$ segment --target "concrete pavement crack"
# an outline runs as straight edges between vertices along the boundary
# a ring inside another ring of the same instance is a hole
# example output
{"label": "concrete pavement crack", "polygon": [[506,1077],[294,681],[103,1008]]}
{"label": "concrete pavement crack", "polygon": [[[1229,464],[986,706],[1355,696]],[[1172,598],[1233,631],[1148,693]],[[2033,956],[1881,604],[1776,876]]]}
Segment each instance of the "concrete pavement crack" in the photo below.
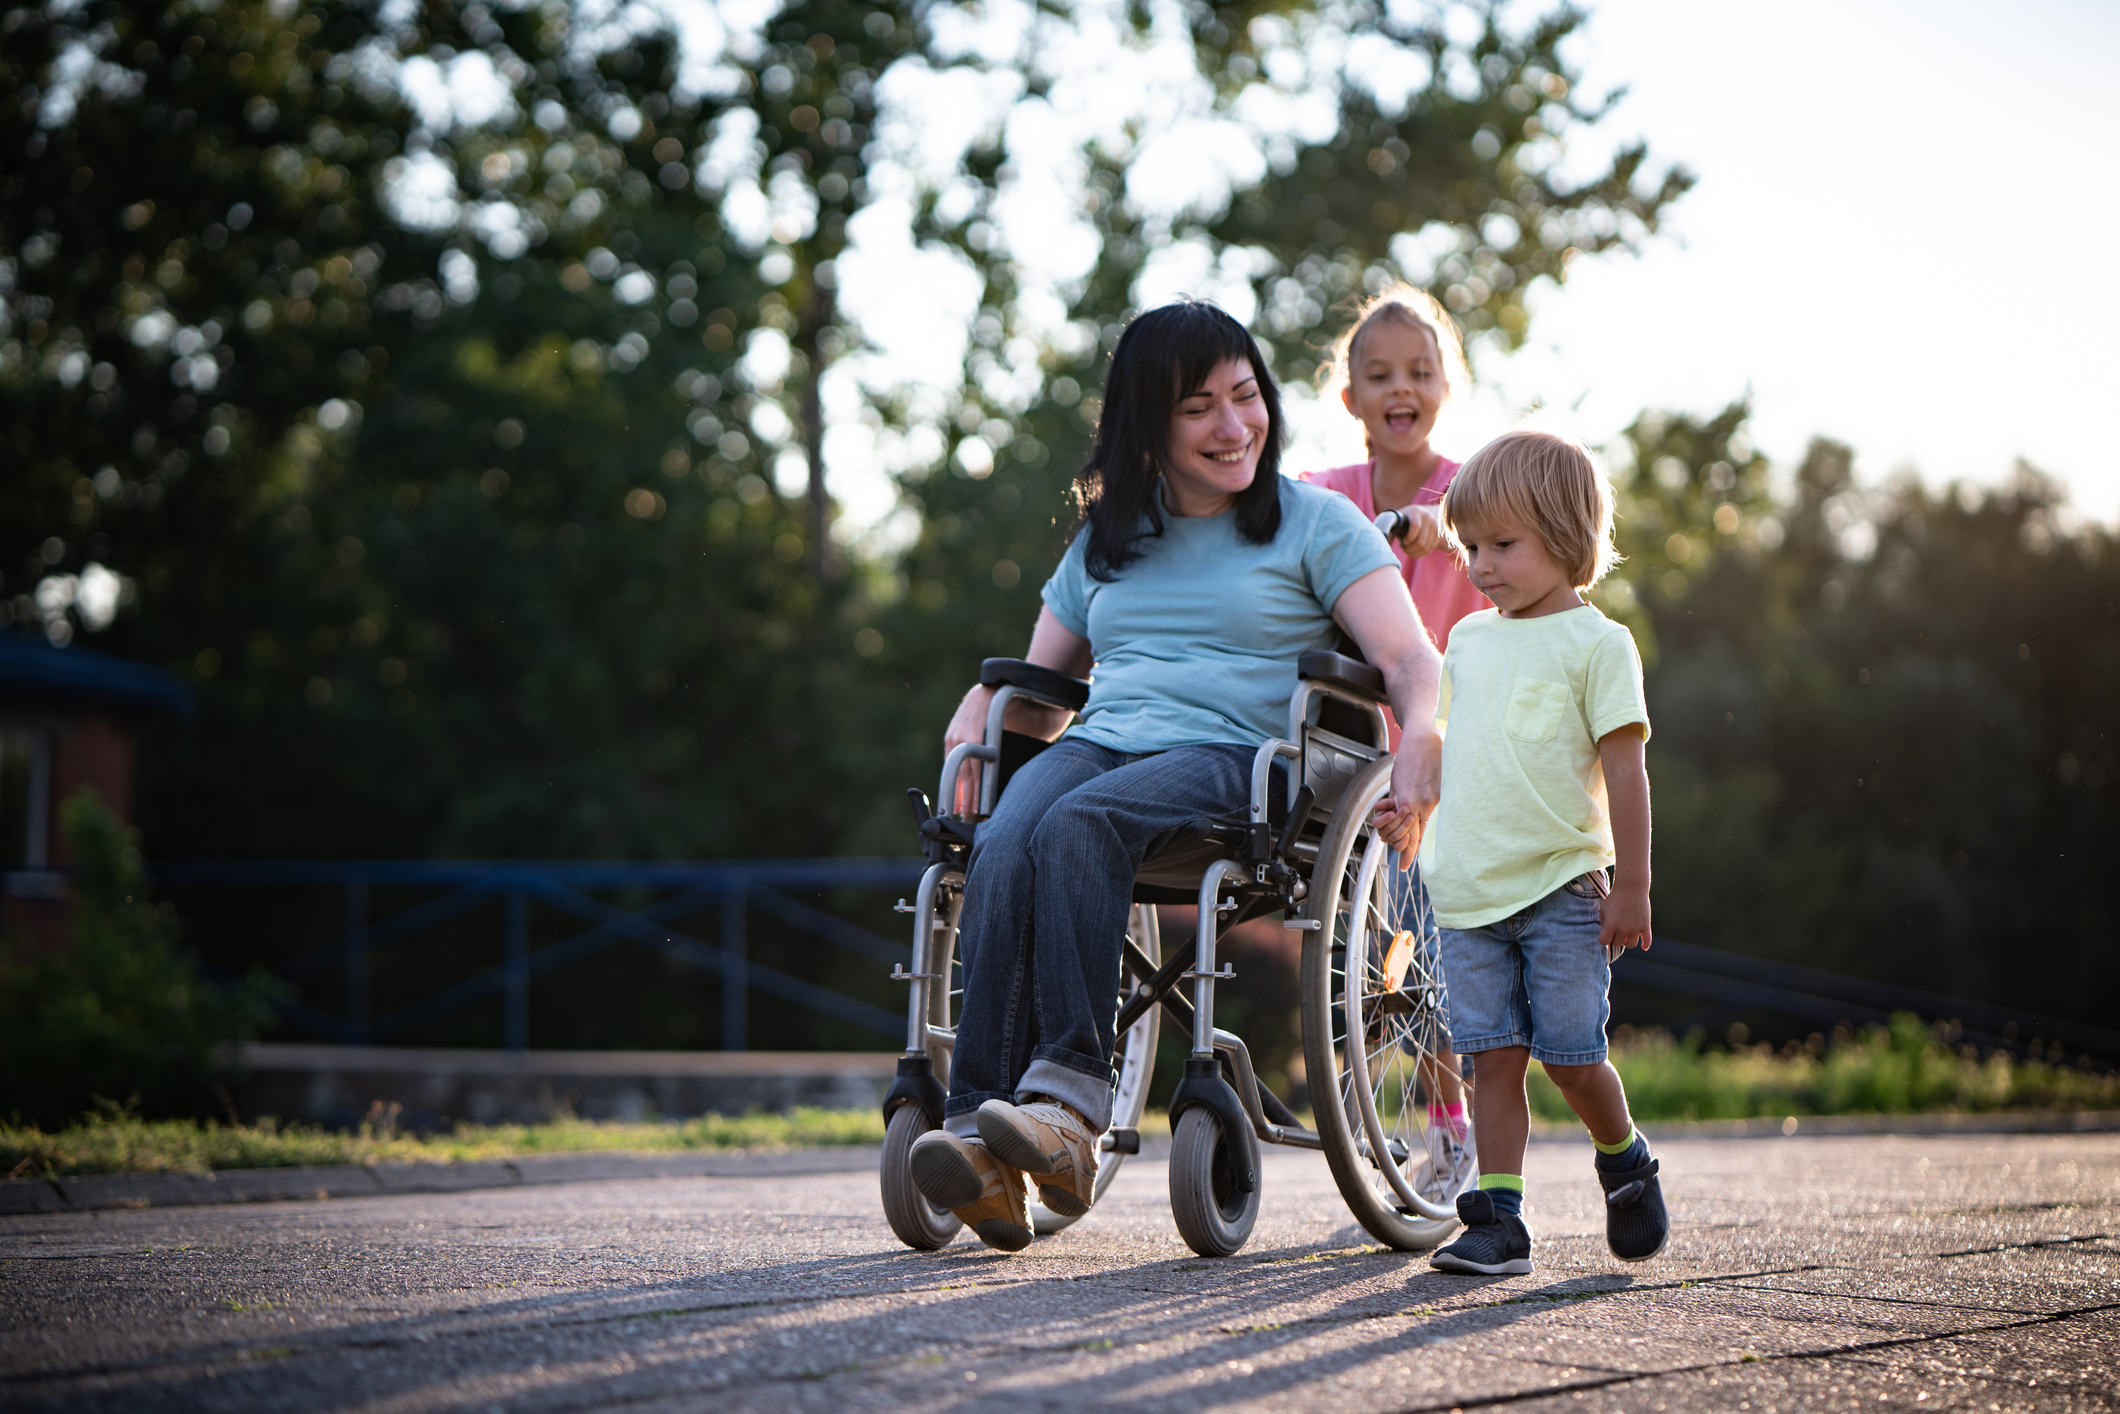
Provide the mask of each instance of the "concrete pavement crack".
{"label": "concrete pavement crack", "polygon": [[1959,1310],[2002,1315],[2031,1316],[2045,1314],[2032,1309],[1963,1302],[1953,1302],[1846,1292],[1827,1292],[1765,1285],[1739,1284],[1733,1289],[1834,1300],[1892,1304],[1946,1310]]}
{"label": "concrete pavement crack", "polygon": [[1618,1372],[1608,1376],[1485,1398],[1401,1407],[1390,1414],[1441,1414],[1450,1411],[1490,1408],[1568,1394],[1582,1393],[1712,1371],[1736,1369],[1746,1364],[1763,1365],[1834,1359],[1880,1351],[1953,1341],[1971,1336],[2056,1324],[2084,1316],[2120,1310],[2120,1302],[2112,1302],[1988,1326],[1863,1342],[1827,1348],[1753,1356],[1747,1359],[1713,1361],[1656,1371]]}
{"label": "concrete pavement crack", "polygon": [[1965,1249],[1931,1254],[1938,1259],[1946,1259],[1977,1255],[1986,1255],[2016,1250],[2027,1250],[2089,1242],[2110,1241],[2120,1235],[2108,1233],[2068,1235],[2056,1238],[2036,1239],[1981,1248]]}

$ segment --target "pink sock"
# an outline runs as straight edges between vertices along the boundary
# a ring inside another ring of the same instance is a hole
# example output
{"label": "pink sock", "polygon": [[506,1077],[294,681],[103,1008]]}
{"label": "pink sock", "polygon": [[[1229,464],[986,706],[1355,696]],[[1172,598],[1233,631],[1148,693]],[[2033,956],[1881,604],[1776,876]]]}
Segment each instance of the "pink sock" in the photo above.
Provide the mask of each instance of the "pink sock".
{"label": "pink sock", "polygon": [[1469,1135],[1469,1121],[1465,1105],[1461,1100],[1440,1106],[1432,1103],[1427,1107],[1430,1124],[1445,1124],[1456,1139],[1463,1140]]}

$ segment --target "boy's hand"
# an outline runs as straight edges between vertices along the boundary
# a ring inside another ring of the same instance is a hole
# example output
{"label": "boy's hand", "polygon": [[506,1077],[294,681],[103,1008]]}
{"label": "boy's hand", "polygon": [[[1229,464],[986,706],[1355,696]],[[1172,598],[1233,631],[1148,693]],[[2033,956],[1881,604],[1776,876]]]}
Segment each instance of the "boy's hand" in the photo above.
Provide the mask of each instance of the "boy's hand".
{"label": "boy's hand", "polygon": [[1646,952],[1652,945],[1651,908],[1648,888],[1616,884],[1611,892],[1600,901],[1601,932],[1600,941],[1609,954],[1615,945],[1622,949],[1638,946]]}
{"label": "boy's hand", "polygon": [[1425,731],[1403,731],[1392,774],[1391,796],[1378,802],[1373,820],[1380,836],[1399,853],[1401,868],[1410,867],[1418,851],[1427,821],[1439,802],[1441,736],[1432,729]]}
{"label": "boy's hand", "polygon": [[1616,956],[1615,950],[1638,945],[1646,951],[1651,946],[1650,869],[1651,840],[1650,791],[1644,760],[1645,723],[1629,723],[1607,733],[1599,739],[1600,764],[1607,787],[1616,858],[1613,885],[1601,904],[1601,939],[1609,956]]}

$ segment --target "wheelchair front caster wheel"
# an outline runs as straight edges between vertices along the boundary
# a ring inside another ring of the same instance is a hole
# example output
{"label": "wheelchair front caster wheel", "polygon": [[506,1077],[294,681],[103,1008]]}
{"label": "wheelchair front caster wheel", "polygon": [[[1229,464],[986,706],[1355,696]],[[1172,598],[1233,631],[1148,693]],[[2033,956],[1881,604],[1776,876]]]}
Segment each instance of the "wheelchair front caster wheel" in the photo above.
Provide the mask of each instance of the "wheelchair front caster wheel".
{"label": "wheelchair front caster wheel", "polygon": [[916,1250],[936,1250],[950,1243],[963,1224],[949,1211],[935,1208],[915,1186],[910,1173],[909,1159],[912,1143],[934,1126],[919,1104],[902,1104],[889,1119],[880,1168],[881,1201],[890,1227],[903,1243]]}
{"label": "wheelchair front caster wheel", "polygon": [[1191,1249],[1203,1257],[1220,1258],[1236,1254],[1248,1240],[1257,1219],[1262,1185],[1255,1183],[1250,1194],[1238,1190],[1229,1144],[1214,1113],[1203,1107],[1185,1109],[1174,1130],[1169,1175],[1173,1215],[1180,1234]]}

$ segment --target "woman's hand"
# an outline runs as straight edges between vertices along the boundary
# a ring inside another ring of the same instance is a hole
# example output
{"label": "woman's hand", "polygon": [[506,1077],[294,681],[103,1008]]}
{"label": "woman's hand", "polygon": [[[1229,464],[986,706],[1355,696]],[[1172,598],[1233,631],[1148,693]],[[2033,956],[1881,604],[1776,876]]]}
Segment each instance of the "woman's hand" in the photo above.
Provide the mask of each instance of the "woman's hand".
{"label": "woman's hand", "polygon": [[1376,806],[1375,824],[1380,836],[1399,853],[1401,867],[1410,867],[1419,848],[1428,822],[1440,799],[1440,735],[1431,728],[1403,730],[1393,767],[1391,795]]}
{"label": "woman's hand", "polygon": [[[1089,640],[1064,627],[1049,608],[1042,608],[1023,660],[1077,678],[1089,677],[1094,661]],[[945,754],[963,744],[984,744],[990,710],[997,689],[978,684],[968,691],[954,714],[945,735]],[[1019,697],[1011,700],[1006,728],[1052,742],[1065,730],[1074,713]],[[936,808],[965,816],[977,815],[982,762],[967,760],[952,788],[950,802],[937,802]]]}
{"label": "woman's hand", "polygon": [[1403,519],[1405,530],[1396,538],[1409,557],[1418,558],[1443,548],[1448,543],[1439,506],[1415,504],[1399,508],[1398,513]]}
{"label": "woman's hand", "polygon": [[[983,743],[986,735],[987,719],[997,689],[976,684],[965,695],[951,720],[945,735],[945,754],[966,743]],[[958,774],[953,801],[937,803],[937,809],[963,816],[976,813],[982,762],[970,760]]]}

